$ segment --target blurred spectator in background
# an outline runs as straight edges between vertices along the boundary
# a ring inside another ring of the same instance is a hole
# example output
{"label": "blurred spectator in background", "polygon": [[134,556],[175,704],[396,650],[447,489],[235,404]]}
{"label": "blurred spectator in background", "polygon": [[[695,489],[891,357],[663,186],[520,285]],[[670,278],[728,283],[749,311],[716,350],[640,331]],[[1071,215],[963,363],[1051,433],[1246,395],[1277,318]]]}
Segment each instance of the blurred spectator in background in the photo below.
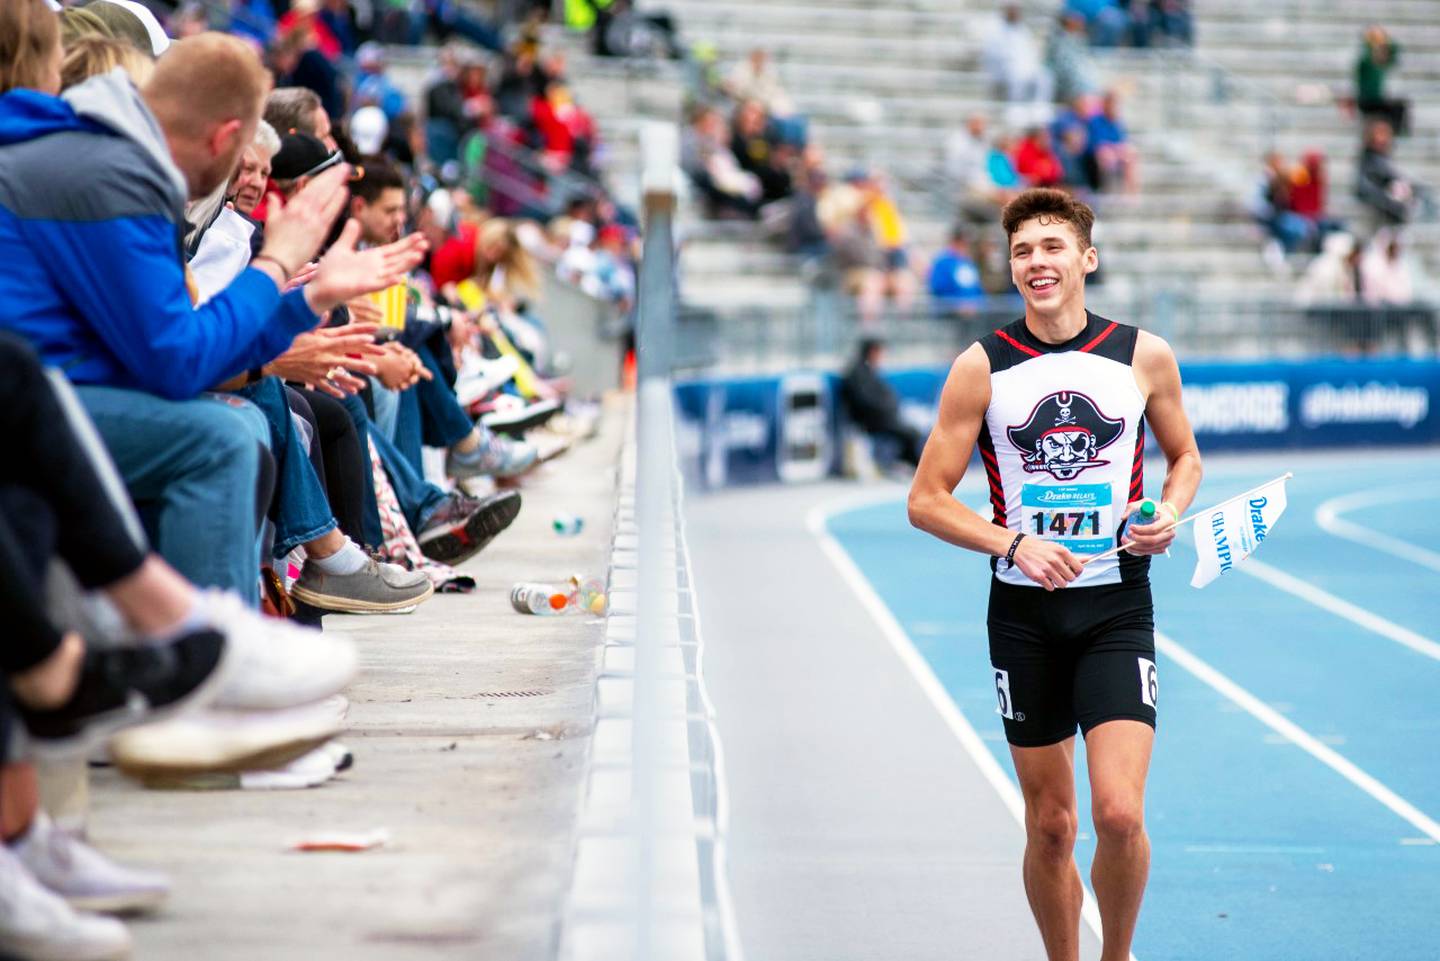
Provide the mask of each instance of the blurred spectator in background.
{"label": "blurred spectator in background", "polygon": [[1358,167],[1357,197],[1373,216],[1375,227],[1393,226],[1407,223],[1415,214],[1417,206],[1424,198],[1424,190],[1399,170],[1392,159],[1393,133],[1390,124],[1384,120],[1373,120],[1367,125],[1364,143]]}
{"label": "blurred spectator in background", "polygon": [[1120,98],[1112,89],[1105,94],[1100,111],[1088,116],[1088,140],[1105,190],[1121,187],[1128,193],[1138,192],[1138,156],[1134,145],[1130,140],[1127,128],[1120,116]]}
{"label": "blurred spectator in background", "polygon": [[1059,185],[1064,180],[1064,169],[1052,146],[1050,134],[1048,128],[1036,126],[1028,130],[1015,148],[1013,158],[1015,169],[1028,185],[1034,187],[1047,187]]}
{"label": "blurred spectator in background", "polygon": [[346,56],[354,56],[359,45],[354,15],[350,0],[323,0],[323,4],[317,14],[318,19],[335,39],[342,54]]}
{"label": "blurred spectator in background", "polygon": [[1325,237],[1320,253],[1312,260],[1296,287],[1296,302],[1304,306],[1354,303],[1358,298],[1361,284],[1360,267],[1361,252],[1354,236],[1344,232],[1334,232]]}
{"label": "blurred spectator in background", "polygon": [[1343,223],[1327,214],[1327,194],[1328,184],[1323,154],[1312,149],[1303,155],[1301,163],[1293,167],[1290,172],[1289,202],[1290,210],[1295,214],[1306,219],[1311,225],[1311,236],[1317,245],[1324,234],[1343,229]]}
{"label": "blurred spectator in background", "polygon": [[190,0],[179,7],[169,21],[169,33],[176,39],[183,39],[203,33],[210,29],[208,14],[203,4],[195,0]]}
{"label": "blurred spectator in background", "polygon": [[1074,12],[1063,12],[1050,39],[1046,54],[1046,64],[1054,77],[1054,100],[1071,101],[1077,96],[1098,90],[1096,66],[1090,50],[1085,19]]}
{"label": "blurred spectator in background", "polygon": [[1005,148],[998,148],[987,141],[988,124],[983,114],[974,114],[969,118],[965,129],[954,133],[946,140],[946,170],[959,214],[966,219],[978,223],[993,224],[1001,208],[1012,199],[1021,185]]}
{"label": "blurred spectator in background", "polygon": [[764,105],[758,100],[744,100],[736,107],[731,136],[731,146],[739,165],[758,179],[762,188],[762,203],[789,197],[793,189],[786,157],[791,150],[777,142],[771,135]]}
{"label": "blurred spectator in background", "polygon": [[1067,0],[1063,9],[1084,18],[1091,44],[1098,47],[1110,47],[1118,45],[1125,37],[1130,24],[1130,15],[1114,0]]}
{"label": "blurred spectator in background", "polygon": [[722,114],[714,108],[702,107],[697,110],[681,136],[681,166],[705,199],[708,217],[736,216],[752,219],[758,216],[763,190],[760,179],[740,166],[730,146],[730,130]]}
{"label": "blurred spectator in background", "polygon": [[913,305],[917,284],[909,259],[907,226],[883,179],[873,171],[860,168],[851,172],[847,179],[861,191],[866,207],[865,213],[882,256],[885,292],[900,310],[905,310]]}
{"label": "blurred spectator in background", "polygon": [[1403,252],[1399,231],[1386,229],[1378,232],[1364,251],[1360,264],[1361,279],[1360,292],[1365,303],[1376,306],[1404,306],[1412,304],[1415,300],[1413,279],[1409,263]]}
{"label": "blurred spectator in background", "polygon": [[270,46],[270,65],[275,77],[276,87],[303,87],[315,92],[330,117],[343,117],[345,112],[345,99],[337,69],[318,47],[314,16],[308,16],[298,20]]}
{"label": "blurred spectator in background", "polygon": [[1380,118],[1386,120],[1396,135],[1403,136],[1408,133],[1408,100],[1386,96],[1387,77],[1398,61],[1400,48],[1383,27],[1374,24],[1364,32],[1361,51],[1356,63],[1356,106],[1365,120]]}
{"label": "blurred spectator in background", "polygon": [[552,78],[545,84],[544,93],[533,102],[531,114],[532,121],[538,137],[542,160],[550,170],[557,172],[570,169],[587,176],[593,175],[592,157],[596,142],[596,127],[590,115],[575,102],[569,85],[559,78]]}
{"label": "blurred spectator in background", "polygon": [[722,82],[722,91],[736,101],[756,100],[762,104],[774,129],[775,139],[793,146],[803,146],[807,139],[807,122],[805,117],[796,110],[793,100],[784,88],[768,52],[762,48],[753,48],[745,59],[734,65]]}
{"label": "blurred spectator in background", "polygon": [[1285,255],[1301,250],[1312,240],[1314,225],[1291,209],[1291,181],[1289,167],[1280,153],[1272,151],[1266,155],[1262,170],[1258,177],[1249,202],[1249,211],[1257,223],[1265,229],[1268,238],[1263,249],[1266,262],[1278,273],[1286,270]]}
{"label": "blurred spectator in background", "polygon": [[1011,3],[1006,5],[988,28],[982,40],[982,62],[991,85],[1011,105],[1007,111],[1007,122],[1014,126],[1035,122],[1048,112],[1053,90],[1052,78],[1042,63],[1039,47],[1032,33],[1024,23],[1020,5]]}
{"label": "blurred spectator in background", "polygon": [[842,379],[840,394],[848,417],[869,434],[897,441],[900,445],[899,458],[912,466],[917,466],[925,443],[924,434],[902,420],[898,396],[894,389],[880,374],[878,369],[883,357],[884,342],[874,337],[865,337],[859,344],[856,357]]}
{"label": "blurred spectator in background", "polygon": [[962,225],[951,229],[948,245],[937,254],[931,265],[927,282],[928,291],[939,313],[948,315],[976,313],[985,301],[985,292],[982,286],[979,269],[970,253],[969,233]]}
{"label": "blurred spectator in background", "polygon": [[1071,125],[1064,127],[1056,145],[1055,153],[1059,160],[1063,171],[1062,184],[1075,190],[1098,191],[1102,185],[1096,154],[1090,147],[1087,131],[1084,127]]}
{"label": "blurred spectator in background", "polygon": [[794,194],[786,241],[787,249],[809,263],[816,264],[830,253],[829,241],[819,218],[818,207],[819,197],[826,188],[827,180],[824,170],[818,166],[803,169]]}
{"label": "blurred spectator in background", "polygon": [[359,71],[355,80],[354,99],[356,105],[374,105],[382,110],[387,120],[393,123],[406,108],[406,97],[385,74],[387,65],[384,47],[372,40],[361,45],[356,52],[355,59]]}

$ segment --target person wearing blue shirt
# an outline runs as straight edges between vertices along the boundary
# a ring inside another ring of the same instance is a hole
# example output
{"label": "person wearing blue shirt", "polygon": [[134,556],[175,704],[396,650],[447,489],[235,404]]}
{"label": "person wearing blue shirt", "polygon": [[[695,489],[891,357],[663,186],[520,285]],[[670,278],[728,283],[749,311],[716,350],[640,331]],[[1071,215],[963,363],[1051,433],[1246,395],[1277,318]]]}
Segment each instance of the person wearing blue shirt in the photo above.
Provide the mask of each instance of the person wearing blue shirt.
{"label": "person wearing blue shirt", "polygon": [[932,262],[927,282],[928,289],[938,308],[945,314],[974,313],[984,304],[985,294],[981,285],[979,269],[970,254],[968,236],[963,228],[957,227],[951,233],[948,244]]}

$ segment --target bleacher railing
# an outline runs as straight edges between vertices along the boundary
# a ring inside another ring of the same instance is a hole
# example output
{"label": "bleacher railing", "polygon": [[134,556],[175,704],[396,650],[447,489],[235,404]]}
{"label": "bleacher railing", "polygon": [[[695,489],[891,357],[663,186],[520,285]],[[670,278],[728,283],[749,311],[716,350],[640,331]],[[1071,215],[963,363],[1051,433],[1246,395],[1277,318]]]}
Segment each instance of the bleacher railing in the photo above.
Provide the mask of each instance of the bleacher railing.
{"label": "bleacher railing", "polygon": [[[898,364],[947,363],[982,335],[1023,315],[1023,307],[1004,299],[968,312],[944,312],[930,308],[888,313],[877,322],[865,323],[849,304],[791,309],[761,308],[714,310],[691,306],[680,309],[674,358],[676,370],[735,373],[772,372],[796,368],[837,369],[849,360],[860,337],[875,334],[885,339],[890,362]],[[1297,305],[1289,303],[1219,302],[1178,295],[1114,302],[1101,295],[1090,297],[1090,308],[1105,316],[1139,326],[1165,338],[1183,359],[1272,360],[1332,357],[1397,356],[1432,358],[1440,354],[1440,326],[1434,308],[1426,304],[1368,306],[1360,303]]]}

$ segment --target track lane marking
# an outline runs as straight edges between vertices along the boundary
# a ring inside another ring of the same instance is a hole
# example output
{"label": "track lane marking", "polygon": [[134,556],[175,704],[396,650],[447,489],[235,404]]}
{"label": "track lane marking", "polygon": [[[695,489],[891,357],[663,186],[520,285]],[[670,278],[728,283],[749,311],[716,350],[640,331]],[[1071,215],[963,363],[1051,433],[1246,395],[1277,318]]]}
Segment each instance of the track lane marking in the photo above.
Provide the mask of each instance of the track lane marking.
{"label": "track lane marking", "polygon": [[1413,484],[1366,489],[1326,500],[1314,512],[1315,523],[1323,530],[1333,535],[1392,555],[1409,562],[1440,572],[1440,554],[1398,538],[1343,518],[1343,514],[1363,507],[1405,501],[1440,499],[1440,492],[1418,492]]}
{"label": "track lane marking", "polygon": [[1282,715],[1272,707],[1178,643],[1157,629],[1156,648],[1181,667],[1289,741],[1302,749],[1416,828],[1433,841],[1440,842],[1440,824],[1339,753]]}
{"label": "track lane marking", "polygon": [[[811,508],[806,517],[806,524],[821,549],[850,588],[853,595],[867,611],[923,693],[1019,824],[1024,827],[1024,803],[1018,787],[1005,771],[971,724],[967,720],[905,630],[846,551],[828,531],[828,519],[835,514],[897,500],[895,490],[843,497]],[[1098,905],[1088,884],[1083,883],[1082,917],[1098,939],[1103,940]],[[1137,961],[1132,952],[1129,961]]]}

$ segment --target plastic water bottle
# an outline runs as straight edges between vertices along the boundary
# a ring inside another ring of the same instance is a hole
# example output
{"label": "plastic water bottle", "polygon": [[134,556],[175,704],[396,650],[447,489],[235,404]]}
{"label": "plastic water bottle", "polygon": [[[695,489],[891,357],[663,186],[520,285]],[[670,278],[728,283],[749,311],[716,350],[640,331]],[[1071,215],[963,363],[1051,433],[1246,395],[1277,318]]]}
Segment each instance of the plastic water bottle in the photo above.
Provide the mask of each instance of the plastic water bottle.
{"label": "plastic water bottle", "polygon": [[1150,498],[1142,500],[1136,512],[1129,517],[1122,528],[1121,533],[1122,539],[1132,525],[1137,526],[1143,526],[1155,523],[1158,519],[1158,504]]}
{"label": "plastic water bottle", "polygon": [[569,599],[571,609],[578,613],[586,613],[602,615],[606,612],[607,600],[603,583],[595,578],[583,578],[579,575],[573,575],[569,581],[571,591]]}
{"label": "plastic water bottle", "polygon": [[544,616],[555,616],[564,613],[570,605],[571,589],[569,585],[559,585],[531,582],[520,582],[513,585],[510,597],[513,608],[520,613]]}
{"label": "plastic water bottle", "polygon": [[559,536],[574,536],[580,533],[583,528],[583,519],[576,515],[568,513],[558,513],[552,519],[552,528]]}

